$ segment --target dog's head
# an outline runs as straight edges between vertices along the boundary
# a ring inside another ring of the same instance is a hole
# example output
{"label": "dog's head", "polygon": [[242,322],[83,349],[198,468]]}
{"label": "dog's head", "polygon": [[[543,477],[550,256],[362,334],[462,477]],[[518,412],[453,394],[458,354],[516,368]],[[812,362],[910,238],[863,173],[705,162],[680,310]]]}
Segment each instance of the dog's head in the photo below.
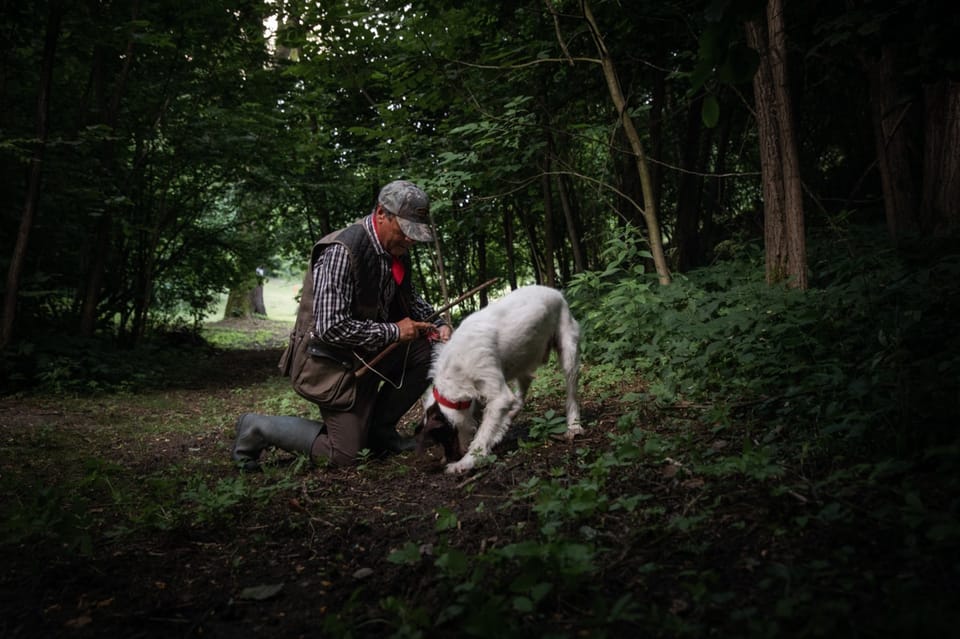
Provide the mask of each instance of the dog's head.
{"label": "dog's head", "polygon": [[461,446],[458,431],[441,409],[440,405],[434,402],[425,408],[422,422],[415,428],[415,437],[417,445],[417,453],[421,454],[429,448],[435,445],[443,446],[445,460],[448,462],[460,460],[465,453]]}
{"label": "dog's head", "polygon": [[436,444],[443,445],[445,461],[449,463],[460,460],[466,453],[477,430],[479,411],[478,402],[471,399],[452,401],[442,396],[433,385],[424,394],[422,400],[424,411],[423,419],[415,431],[418,454]]}

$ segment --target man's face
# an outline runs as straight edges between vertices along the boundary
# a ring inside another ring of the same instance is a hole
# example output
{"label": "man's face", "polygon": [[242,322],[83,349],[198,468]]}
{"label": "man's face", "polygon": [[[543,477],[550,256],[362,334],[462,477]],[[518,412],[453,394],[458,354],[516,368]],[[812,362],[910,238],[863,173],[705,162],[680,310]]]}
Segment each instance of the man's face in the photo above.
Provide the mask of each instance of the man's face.
{"label": "man's face", "polygon": [[377,230],[379,239],[385,250],[395,257],[399,257],[405,254],[416,242],[403,234],[396,216],[388,214],[382,206],[378,206],[376,214]]}

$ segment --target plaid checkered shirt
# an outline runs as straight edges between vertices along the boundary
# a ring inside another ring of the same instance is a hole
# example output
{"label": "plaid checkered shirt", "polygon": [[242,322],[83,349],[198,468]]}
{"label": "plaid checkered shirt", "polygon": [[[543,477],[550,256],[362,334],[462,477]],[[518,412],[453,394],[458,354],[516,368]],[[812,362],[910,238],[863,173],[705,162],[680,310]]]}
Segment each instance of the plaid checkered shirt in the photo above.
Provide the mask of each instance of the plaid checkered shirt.
{"label": "plaid checkered shirt", "polygon": [[[351,266],[349,252],[344,246],[338,243],[331,244],[322,252],[313,269],[314,298],[313,302],[315,329],[316,333],[323,341],[336,346],[362,349],[369,352],[376,352],[399,339],[399,327],[388,319],[388,310],[399,288],[394,279],[391,271],[392,257],[381,245],[373,227],[373,215],[368,215],[361,221],[379,257],[378,273],[380,297],[378,307],[378,318],[374,320],[365,320],[354,318],[351,311],[357,287]],[[433,308],[414,292],[410,314],[412,319],[424,322],[433,312]],[[442,320],[435,320],[434,324],[438,326],[443,324]]]}

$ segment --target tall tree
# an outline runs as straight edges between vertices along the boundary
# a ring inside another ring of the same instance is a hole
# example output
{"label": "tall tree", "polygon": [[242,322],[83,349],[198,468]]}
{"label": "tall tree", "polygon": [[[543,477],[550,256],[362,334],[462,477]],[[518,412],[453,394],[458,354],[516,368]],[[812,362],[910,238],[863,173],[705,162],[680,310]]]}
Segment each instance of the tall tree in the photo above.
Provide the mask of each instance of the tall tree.
{"label": "tall tree", "polygon": [[581,7],[583,15],[589,26],[591,36],[600,57],[600,62],[610,96],[632,151],[644,198],[642,214],[647,230],[647,237],[657,273],[661,284],[670,284],[671,278],[664,251],[659,218],[653,185],[645,150],[638,131],[630,114],[614,61],[607,47],[588,0],[581,0]]}
{"label": "tall tree", "polygon": [[2,321],[0,325],[0,349],[6,348],[11,341],[16,320],[20,281],[27,252],[27,247],[39,203],[41,182],[49,129],[48,123],[55,54],[60,32],[60,25],[64,10],[61,0],[54,0],[49,4],[36,105],[36,139],[31,157],[27,191],[16,241],[7,274]]}
{"label": "tall tree", "polygon": [[[115,53],[100,42],[96,43],[92,58],[91,75],[98,80],[94,82],[98,107],[97,112],[101,114],[108,135],[100,149],[101,163],[107,172],[119,173],[114,165],[116,157],[115,147],[120,138],[117,134],[119,114],[135,52],[135,34],[131,29],[122,55],[116,56],[122,60],[114,85],[113,95],[107,97],[104,78],[108,55]],[[81,301],[79,332],[80,336],[91,337],[96,327],[97,313],[104,278],[111,249],[111,237],[113,230],[113,207],[107,205],[100,216],[93,233],[88,261],[90,265],[86,271],[85,281],[80,290]],[[136,21],[139,13],[139,2],[135,1],[131,5],[130,25]],[[98,11],[100,7],[93,4],[93,10]],[[81,114],[81,121],[85,121],[85,114]]]}
{"label": "tall tree", "polygon": [[955,77],[960,58],[955,47],[955,33],[939,12],[940,4],[930,1],[912,2],[893,0],[880,11],[869,1],[861,0],[851,4],[851,10],[828,23],[824,30],[832,41],[853,44],[869,82],[869,103],[888,233],[895,240],[914,234],[931,235],[949,234],[960,229],[960,161],[956,150],[960,144],[960,86]]}
{"label": "tall tree", "polygon": [[764,243],[766,258],[766,278],[771,284],[787,280],[791,286],[806,290],[808,285],[805,228],[799,161],[792,104],[787,71],[787,51],[783,5],[781,0],[768,0],[762,16],[746,23],[747,42],[759,55],[759,64],[754,79],[754,96],[759,138],[764,200]]}
{"label": "tall tree", "polygon": [[675,259],[678,270],[683,271],[702,265],[705,259],[705,253],[701,238],[701,221],[703,176],[707,142],[704,138],[703,120],[701,116],[704,95],[700,95],[689,104],[687,109],[686,128],[680,155],[680,167],[677,190],[677,210],[675,231],[673,241],[676,250]]}
{"label": "tall tree", "polygon": [[543,221],[544,243],[544,283],[548,286],[556,286],[557,279],[554,267],[556,250],[555,251],[554,217],[554,201],[551,176],[551,159],[548,153],[544,159],[544,163],[540,181],[542,192],[544,217]]}
{"label": "tall tree", "polygon": [[898,81],[896,52],[893,46],[884,45],[877,57],[865,56],[863,61],[869,82],[870,96],[870,107],[874,131],[877,163],[880,174],[887,228],[891,237],[896,238],[919,228],[919,179],[916,158],[919,150],[915,145],[916,138],[913,134],[916,104],[912,101],[903,99]]}
{"label": "tall tree", "polygon": [[943,78],[924,87],[923,93],[925,122],[924,139],[922,197],[922,229],[928,233],[936,235],[950,235],[960,231],[960,82],[947,78]]}

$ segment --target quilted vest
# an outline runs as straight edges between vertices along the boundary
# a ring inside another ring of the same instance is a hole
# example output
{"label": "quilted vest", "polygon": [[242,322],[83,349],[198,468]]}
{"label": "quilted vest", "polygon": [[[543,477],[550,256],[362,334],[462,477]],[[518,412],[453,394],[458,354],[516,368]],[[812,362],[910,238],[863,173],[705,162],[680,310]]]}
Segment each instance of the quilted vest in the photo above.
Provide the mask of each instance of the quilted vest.
{"label": "quilted vest", "polygon": [[[313,268],[324,249],[335,243],[343,245],[348,251],[356,287],[353,298],[353,316],[365,320],[379,320],[380,274],[379,256],[373,242],[362,223],[358,222],[322,237],[313,247],[310,260],[304,276],[296,321],[289,344],[278,365],[282,374],[289,375],[293,359],[304,349],[299,347],[304,341],[318,343],[320,339],[314,335],[313,291]],[[408,254],[401,257],[406,274],[387,312],[387,321],[396,321],[409,314],[410,302],[412,298],[411,263]],[[342,352],[345,361],[354,359],[351,353]],[[326,349],[341,350],[331,345],[323,344]]]}

